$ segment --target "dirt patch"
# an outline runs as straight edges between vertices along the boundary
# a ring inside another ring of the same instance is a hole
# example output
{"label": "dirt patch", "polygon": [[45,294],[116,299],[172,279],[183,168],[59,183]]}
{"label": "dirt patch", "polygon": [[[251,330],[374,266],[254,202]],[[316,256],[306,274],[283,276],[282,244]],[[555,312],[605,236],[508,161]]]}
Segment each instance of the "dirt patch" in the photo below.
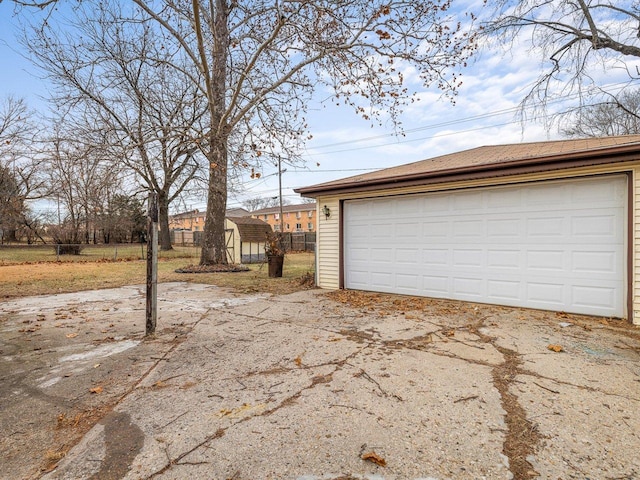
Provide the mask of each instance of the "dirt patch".
{"label": "dirt patch", "polygon": [[176,273],[226,273],[245,272],[250,271],[250,268],[244,265],[232,264],[197,265],[192,264],[185,267],[182,267],[175,270]]}
{"label": "dirt patch", "polygon": [[506,413],[505,420],[507,427],[507,432],[503,447],[503,453],[509,460],[509,466],[515,480],[526,480],[539,475],[526,458],[535,453],[540,437],[536,429],[527,418],[526,413],[517,396],[510,391],[510,387],[516,377],[520,372],[521,360],[516,352],[493,344],[503,354],[505,361],[493,369],[492,374],[495,387],[500,392],[502,406]]}

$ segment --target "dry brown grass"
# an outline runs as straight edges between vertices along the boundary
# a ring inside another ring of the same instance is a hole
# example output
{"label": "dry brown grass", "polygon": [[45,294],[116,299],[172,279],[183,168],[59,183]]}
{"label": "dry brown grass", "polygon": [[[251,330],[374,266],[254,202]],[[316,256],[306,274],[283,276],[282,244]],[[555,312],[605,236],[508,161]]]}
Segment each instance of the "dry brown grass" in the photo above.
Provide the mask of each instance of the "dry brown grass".
{"label": "dry brown grass", "polygon": [[[0,300],[18,297],[72,292],[97,289],[112,288],[127,285],[144,284],[146,280],[146,262],[141,260],[121,261],[102,261],[93,262],[67,263],[48,262],[28,263],[0,266]],[[247,272],[222,273],[180,274],[174,271],[192,262],[191,258],[160,259],[158,266],[158,282],[184,281],[210,284],[234,289],[242,293],[265,292],[284,294],[309,287],[303,281],[303,277],[314,270],[314,253],[289,253],[285,259],[285,264],[282,278],[269,278],[267,266],[263,264],[250,265],[251,270]]]}

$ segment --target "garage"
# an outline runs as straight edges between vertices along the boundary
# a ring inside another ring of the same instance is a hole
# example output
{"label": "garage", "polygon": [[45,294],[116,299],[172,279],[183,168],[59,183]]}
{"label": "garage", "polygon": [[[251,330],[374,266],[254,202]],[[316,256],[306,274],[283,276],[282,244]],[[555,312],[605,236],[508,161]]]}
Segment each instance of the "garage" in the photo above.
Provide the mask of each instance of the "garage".
{"label": "garage", "polygon": [[318,219],[316,254],[316,284],[323,289],[350,289],[402,294],[620,318],[640,324],[640,135],[622,136],[484,146],[297,189],[298,194],[316,199]]}
{"label": "garage", "polygon": [[625,316],[625,262],[626,176],[619,175],[575,180],[548,182],[502,187],[472,189],[450,192],[344,201],[345,288],[443,298],[607,316],[621,317]]}

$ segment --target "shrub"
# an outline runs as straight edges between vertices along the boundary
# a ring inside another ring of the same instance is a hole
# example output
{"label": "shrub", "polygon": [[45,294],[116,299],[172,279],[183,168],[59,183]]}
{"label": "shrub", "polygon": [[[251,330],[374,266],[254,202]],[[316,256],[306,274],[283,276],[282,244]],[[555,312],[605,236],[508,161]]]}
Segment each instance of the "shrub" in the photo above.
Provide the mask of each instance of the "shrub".
{"label": "shrub", "polygon": [[56,252],[62,255],[79,255],[84,248],[80,241],[78,230],[70,225],[63,224],[49,227],[47,232],[53,240]]}

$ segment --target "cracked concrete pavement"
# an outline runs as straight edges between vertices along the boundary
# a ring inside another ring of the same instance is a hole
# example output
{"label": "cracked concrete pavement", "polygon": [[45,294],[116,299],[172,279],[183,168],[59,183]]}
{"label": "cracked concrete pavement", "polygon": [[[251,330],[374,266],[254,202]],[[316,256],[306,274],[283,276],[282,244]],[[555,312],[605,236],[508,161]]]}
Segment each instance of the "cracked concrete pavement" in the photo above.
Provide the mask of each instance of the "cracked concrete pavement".
{"label": "cracked concrete pavement", "polygon": [[[3,338],[18,331],[28,315],[49,315],[61,309],[91,311],[103,327],[106,321],[119,336],[111,342],[92,341],[64,346],[60,333],[32,374],[3,343],[3,384],[10,377],[13,386],[1,396],[3,437],[16,438],[21,427],[4,418],[20,411],[20,403],[36,397],[40,406],[62,399],[70,405],[88,405],[109,394],[110,403],[99,422],[42,478],[51,479],[391,479],[638,478],[640,474],[640,331],[615,321],[526,310],[423,299],[411,306],[393,296],[358,293],[358,304],[335,301],[341,298],[315,289],[282,296],[235,296],[207,285],[162,284],[158,336],[142,340],[144,301],[136,287],[45,299],[50,313],[35,298],[0,304],[0,322]],[[96,376],[110,360],[114,378]],[[100,395],[86,393],[96,384],[106,386]],[[112,346],[111,354],[94,353],[106,345]],[[551,344],[563,346],[560,353],[548,349]],[[43,327],[31,334],[54,334]],[[5,441],[3,458],[11,452]],[[76,326],[77,317],[65,320]]]}

